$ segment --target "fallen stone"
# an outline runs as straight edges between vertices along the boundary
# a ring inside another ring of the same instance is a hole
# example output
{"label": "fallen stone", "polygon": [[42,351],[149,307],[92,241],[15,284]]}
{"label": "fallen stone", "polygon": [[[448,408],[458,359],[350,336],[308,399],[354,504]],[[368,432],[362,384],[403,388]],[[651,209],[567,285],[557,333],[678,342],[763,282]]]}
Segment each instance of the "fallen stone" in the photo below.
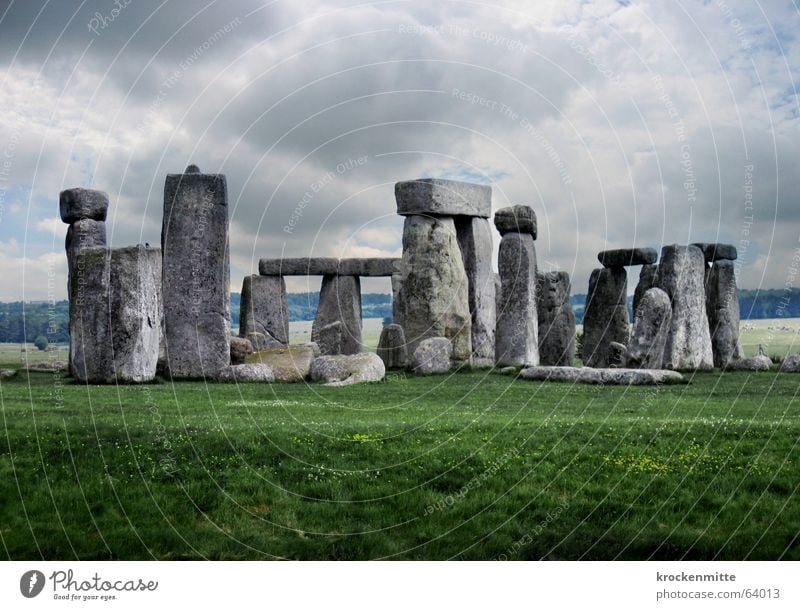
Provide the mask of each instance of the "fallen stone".
{"label": "fallen stone", "polygon": [[617,249],[601,251],[598,255],[599,262],[605,267],[619,267],[643,265],[648,265],[656,263],[658,256],[657,250],[650,248],[632,248],[630,249]]}
{"label": "fallen stone", "polygon": [[240,301],[240,318],[239,337],[246,337],[251,333],[260,333],[266,337],[270,346],[289,345],[289,325],[288,300],[284,277],[275,276],[251,275],[244,278]]}
{"label": "fallen stone", "polygon": [[705,303],[705,291],[704,286],[705,264],[703,254],[700,249],[694,246],[671,245],[663,247],[661,255],[656,283],[670,298],[672,309],[670,328],[664,354],[664,368],[676,370],[696,370],[713,368],[713,356],[709,326]]}
{"label": "fallen stone", "polygon": [[739,358],[741,354],[741,348],[739,342],[739,332],[740,312],[734,265],[731,260],[717,260],[711,267],[705,277],[706,310],[710,332],[714,367],[723,368],[730,362]]}
{"label": "fallen stone", "polygon": [[342,353],[342,337],[344,326],[341,321],[336,321],[325,326],[319,329],[316,338],[316,342],[319,347],[321,355],[338,355]]}
{"label": "fallen stone", "polygon": [[787,373],[796,373],[800,372],[800,354],[795,354],[786,356],[782,361],[779,371]]}
{"label": "fallen stone", "polygon": [[630,368],[651,369],[662,369],[664,352],[669,332],[672,313],[672,308],[669,298],[665,292],[658,288],[651,288],[645,292],[635,314],[633,329],[629,345],[624,357],[625,365]]}
{"label": "fallen stone", "polygon": [[0,379],[6,379],[11,378],[17,375],[17,370],[15,369],[0,369]]}
{"label": "fallen stone", "polygon": [[42,361],[28,364],[22,370],[30,372],[51,372],[66,371],[68,367],[68,363],[60,360],[50,360],[46,361]]}
{"label": "fallen stone", "polygon": [[768,356],[762,355],[755,355],[757,356],[743,358],[733,359],[727,362],[725,367],[727,370],[740,371],[769,371],[772,365],[772,361]]}
{"label": "fallen stone", "polygon": [[316,316],[312,326],[312,340],[318,344],[323,354],[329,353],[325,349],[333,349],[334,345],[325,345],[320,336],[321,330],[333,323],[338,322],[342,323],[338,353],[347,355],[358,354],[362,348],[362,316],[360,278],[355,276],[347,276],[327,275],[323,277]]}
{"label": "fallen stone", "polygon": [[256,363],[251,364],[245,364],[231,365],[224,368],[217,374],[217,381],[222,382],[250,383],[255,382],[271,383],[275,380],[271,369],[267,365]]}
{"label": "fallen stone", "polygon": [[505,375],[512,375],[516,376],[518,373],[520,369],[518,367],[510,366],[506,366],[508,367],[503,367],[499,369],[498,373]]}
{"label": "fallen stone", "polygon": [[536,286],[536,256],[533,237],[526,233],[506,233],[501,240],[499,251],[498,264],[501,281],[502,302],[498,309],[497,317],[495,362],[499,366],[536,366],[539,362],[538,339],[538,322]]}
{"label": "fallen stone", "polygon": [[725,260],[736,260],[739,255],[735,246],[730,244],[716,243],[710,243],[698,242],[691,245],[698,247],[702,252],[706,262],[712,263],[716,261]]}
{"label": "fallen stone", "polygon": [[627,345],[629,338],[629,321],[627,307],[627,274],[623,267],[596,269],[592,271],[589,282],[589,286],[584,313],[582,359],[587,367],[604,368],[610,366],[609,347],[611,341]]}
{"label": "fallen stone", "polygon": [[655,282],[657,274],[658,266],[655,264],[647,264],[642,266],[640,271],[639,278],[633,297],[633,302],[632,306],[635,317],[635,315],[642,298],[647,291],[655,286]]}
{"label": "fallen stone", "polygon": [[538,335],[540,364],[548,366],[572,366],[575,354],[576,319],[570,301],[571,288],[569,274],[562,271],[540,273],[537,276],[537,295]]}
{"label": "fallen stone", "polygon": [[395,183],[395,196],[397,207],[397,214],[405,216],[415,215],[474,216],[486,218],[491,217],[491,187],[472,183],[441,179],[424,178],[415,180]]}
{"label": "fallen stone", "polygon": [[253,345],[248,339],[237,337],[232,337],[230,340],[230,352],[232,365],[237,365],[244,364],[247,357],[255,351]]}
{"label": "fallen stone", "polygon": [[331,386],[343,386],[367,382],[377,382],[383,380],[385,375],[385,367],[383,361],[374,353],[367,352],[353,355],[321,356],[313,360],[310,373],[312,381],[322,381]]}
{"label": "fallen stone", "polygon": [[535,381],[560,381],[564,382],[609,385],[658,385],[683,381],[683,376],[675,371],[659,370],[628,369],[624,368],[554,367],[537,366],[523,369],[519,376],[523,379]]}
{"label": "fallen stone", "polygon": [[405,368],[408,363],[407,350],[405,338],[405,334],[402,327],[397,324],[390,324],[383,328],[379,340],[377,348],[377,354],[383,361],[386,369],[398,369]]}
{"label": "fallen stone", "polygon": [[256,352],[248,357],[246,363],[251,364],[259,363],[267,365],[272,371],[276,382],[301,382],[308,377],[314,356],[314,350],[308,346],[300,346],[292,345],[284,347],[272,348],[264,351]]}
{"label": "fallen stone", "polygon": [[494,217],[494,223],[496,228],[501,235],[508,233],[521,233],[530,234],[535,241],[537,238],[537,218],[535,212],[530,206],[524,205],[516,205],[508,207],[502,208],[496,211]]}
{"label": "fallen stone", "polygon": [[446,373],[451,369],[452,353],[452,345],[450,341],[443,337],[436,337],[426,339],[420,342],[414,352],[412,358],[412,365],[415,372],[421,374],[441,374]]}
{"label": "fallen stone", "polygon": [[71,224],[81,220],[89,219],[97,221],[105,221],[109,204],[109,199],[107,193],[97,190],[81,188],[73,188],[61,192],[59,199],[60,216],[64,223]]}

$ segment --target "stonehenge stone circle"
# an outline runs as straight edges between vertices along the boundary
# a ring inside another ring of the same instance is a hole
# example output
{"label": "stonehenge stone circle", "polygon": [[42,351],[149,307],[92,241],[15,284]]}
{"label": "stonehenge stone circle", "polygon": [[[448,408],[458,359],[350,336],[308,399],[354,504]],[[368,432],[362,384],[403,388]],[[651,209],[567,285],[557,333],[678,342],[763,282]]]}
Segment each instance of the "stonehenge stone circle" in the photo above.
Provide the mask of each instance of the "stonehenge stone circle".
{"label": "stonehenge stone circle", "polygon": [[634,317],[642,298],[647,291],[655,286],[655,280],[658,268],[657,264],[644,264],[640,271],[639,278],[633,297],[633,305]]}
{"label": "stonehenge stone circle", "polygon": [[487,218],[491,217],[491,187],[472,183],[441,179],[424,178],[420,179],[400,182],[395,184],[395,196],[398,214],[402,216],[421,215],[448,216],[471,216]]}
{"label": "stonehenge stone circle", "polygon": [[185,174],[169,174],[166,179],[164,195],[164,210],[161,239],[163,256],[163,294],[167,361],[169,372],[173,377],[196,378],[213,377],[223,368],[230,364],[229,336],[230,332],[228,209],[226,178],[220,174],[203,174],[190,167]]}
{"label": "stonehenge stone circle", "polygon": [[739,342],[739,326],[740,314],[734,264],[731,260],[716,260],[706,275],[705,289],[707,314],[711,339],[714,367],[723,368],[733,360],[740,358],[742,354]]}
{"label": "stonehenge stone circle", "polygon": [[537,299],[539,357],[541,365],[556,366],[572,366],[575,354],[576,319],[570,301],[571,288],[569,273],[561,271],[538,273]]}
{"label": "stonehenge stone circle", "polygon": [[715,243],[707,243],[701,242],[692,244],[694,246],[698,247],[703,253],[706,262],[711,263],[722,260],[728,260],[732,261],[737,259],[738,255],[737,248],[731,244]]}
{"label": "stonehenge stone circle", "polygon": [[319,338],[322,329],[336,322],[342,322],[339,346],[340,354],[350,355],[360,353],[362,346],[362,316],[360,278],[356,276],[328,275],[323,276],[317,312],[312,328],[312,341],[317,342],[323,354],[326,354],[325,348]]}
{"label": "stonehenge stone circle", "polygon": [[379,340],[377,348],[377,354],[383,361],[386,369],[401,369],[406,367],[408,363],[407,349],[404,330],[399,324],[390,324],[383,328]]}
{"label": "stonehenge stone circle", "polygon": [[537,238],[537,218],[534,211],[530,206],[524,205],[515,205],[497,210],[494,216],[494,224],[501,236],[507,233],[523,233],[530,234],[535,241]]}
{"label": "stonehenge stone circle", "polygon": [[670,327],[672,308],[668,295],[662,290],[658,288],[651,288],[645,292],[635,312],[633,328],[630,341],[625,357],[625,366],[629,368],[652,369],[663,369],[663,358]]}
{"label": "stonehenge stone circle", "polygon": [[652,248],[634,248],[630,249],[620,249],[608,250],[600,252],[597,257],[600,263],[605,267],[619,267],[643,265],[649,265],[655,263],[658,257],[657,251]]}
{"label": "stonehenge stone circle", "polygon": [[703,252],[696,246],[671,245],[663,247],[659,263],[656,284],[669,296],[672,307],[672,314],[664,357],[664,368],[679,370],[713,369],[713,356],[709,326],[705,303],[705,291],[704,287],[705,263]]}
{"label": "stonehenge stone circle", "polygon": [[605,268],[593,269],[590,278],[584,313],[584,328],[582,352],[582,359],[585,366],[596,368],[604,368],[609,366],[609,343],[616,342],[627,346],[629,339],[629,320],[627,306],[627,273],[623,267]]}
{"label": "stonehenge stone circle", "polygon": [[443,337],[433,337],[420,341],[412,355],[412,364],[414,372],[421,374],[440,374],[447,373],[451,368],[453,357],[452,353],[453,349],[451,341]]}
{"label": "stonehenge stone circle", "polygon": [[[239,337],[247,337],[249,333],[260,333],[265,336],[267,346],[289,345],[289,320],[287,295],[285,281],[282,276],[266,275],[250,275],[244,277],[240,300],[240,320]],[[265,346],[259,346],[262,350]]]}

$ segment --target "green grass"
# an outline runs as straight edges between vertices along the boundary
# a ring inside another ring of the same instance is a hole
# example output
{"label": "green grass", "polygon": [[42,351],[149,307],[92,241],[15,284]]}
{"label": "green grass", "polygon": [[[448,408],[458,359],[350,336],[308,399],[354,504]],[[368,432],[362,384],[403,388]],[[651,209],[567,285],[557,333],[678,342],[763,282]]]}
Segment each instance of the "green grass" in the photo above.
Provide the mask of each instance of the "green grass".
{"label": "green grass", "polygon": [[33,373],[0,382],[3,433],[0,448],[0,552],[9,559],[339,559],[539,559],[800,559],[800,503],[798,499],[800,452],[799,375],[710,373],[695,376],[690,384],[647,388],[576,386],[528,382],[475,372],[427,378],[391,374],[385,383],[336,388],[302,385],[207,385],[192,382],[113,387],[59,385],[51,373]]}

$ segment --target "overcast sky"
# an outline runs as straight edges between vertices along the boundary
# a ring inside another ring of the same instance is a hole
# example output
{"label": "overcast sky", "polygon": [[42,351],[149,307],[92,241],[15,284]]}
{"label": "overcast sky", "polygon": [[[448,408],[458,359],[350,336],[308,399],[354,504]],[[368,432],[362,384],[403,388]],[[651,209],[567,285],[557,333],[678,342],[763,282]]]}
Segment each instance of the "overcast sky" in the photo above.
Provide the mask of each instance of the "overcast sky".
{"label": "overcast sky", "polygon": [[[239,291],[243,275],[256,272],[260,256],[400,256],[402,219],[395,214],[394,182],[423,176],[454,178],[491,184],[495,209],[512,204],[531,204],[539,217],[539,267],[571,272],[574,293],[584,292],[601,249],[721,240],[740,246],[740,287],[800,287],[792,258],[800,244],[800,127],[797,85],[800,72],[800,14],[796,1],[766,1],[429,2],[214,1],[208,2],[131,0],[80,2],[23,0],[0,5],[0,300],[66,298],[65,226],[58,218],[58,191],[79,185],[104,190],[110,194],[108,233],[112,246],[160,242],[164,178],[194,162],[205,172],[228,175],[232,290]],[[291,290],[318,290],[319,278],[291,281]],[[364,289],[389,292],[389,282],[374,280]],[[288,232],[293,211],[303,216]],[[632,291],[639,270],[633,269],[628,284]]]}

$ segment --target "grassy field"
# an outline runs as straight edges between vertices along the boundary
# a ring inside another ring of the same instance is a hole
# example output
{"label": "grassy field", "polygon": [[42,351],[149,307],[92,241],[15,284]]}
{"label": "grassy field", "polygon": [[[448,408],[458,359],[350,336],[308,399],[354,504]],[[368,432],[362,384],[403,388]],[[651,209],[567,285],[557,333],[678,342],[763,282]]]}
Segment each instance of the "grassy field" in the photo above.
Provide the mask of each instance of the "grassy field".
{"label": "grassy field", "polygon": [[501,375],[474,372],[426,378],[391,373],[385,383],[336,388],[302,385],[208,385],[190,382],[141,386],[89,387],[66,383],[49,373],[22,374],[0,383],[3,432],[0,447],[0,539],[3,556],[12,559],[380,559],[648,559],[799,559],[800,411],[797,399],[800,375],[709,373],[695,376],[689,384],[647,388],[600,387],[528,382]]}

